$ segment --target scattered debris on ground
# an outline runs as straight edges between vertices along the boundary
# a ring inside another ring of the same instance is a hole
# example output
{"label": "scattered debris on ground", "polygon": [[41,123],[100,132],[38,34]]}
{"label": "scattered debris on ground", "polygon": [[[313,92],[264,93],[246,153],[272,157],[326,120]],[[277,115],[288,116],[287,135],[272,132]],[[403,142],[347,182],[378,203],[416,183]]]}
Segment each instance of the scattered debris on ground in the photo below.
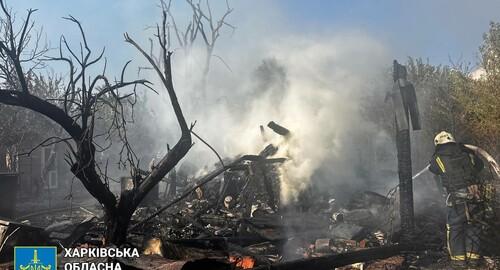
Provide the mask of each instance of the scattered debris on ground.
{"label": "scattered debris on ground", "polygon": [[[354,269],[445,269],[448,264],[446,251],[443,245],[445,236],[443,231],[444,221],[437,202],[428,202],[429,209],[421,211],[415,218],[417,224],[413,244],[400,243],[399,221],[397,211],[398,200],[395,191],[386,196],[370,191],[353,194],[350,201],[342,206],[333,198],[309,198],[309,208],[290,205],[282,208],[279,201],[279,174],[277,170],[286,158],[273,157],[279,149],[270,143],[257,155],[248,155],[225,161],[226,165],[216,164],[213,170],[194,180],[189,181],[180,189],[167,191],[176,198],[158,199],[137,209],[133,215],[126,246],[138,248],[142,255],[138,258],[118,258],[118,262],[129,269],[201,269],[258,269]],[[0,220],[0,263],[7,268],[11,263],[13,247],[17,245],[53,245],[62,248],[104,247],[105,226],[102,211],[98,205],[74,206],[69,209],[44,210],[24,215],[15,221]],[[270,127],[282,136],[290,136],[287,129],[271,121]],[[498,269],[497,259],[487,257],[485,269]]]}

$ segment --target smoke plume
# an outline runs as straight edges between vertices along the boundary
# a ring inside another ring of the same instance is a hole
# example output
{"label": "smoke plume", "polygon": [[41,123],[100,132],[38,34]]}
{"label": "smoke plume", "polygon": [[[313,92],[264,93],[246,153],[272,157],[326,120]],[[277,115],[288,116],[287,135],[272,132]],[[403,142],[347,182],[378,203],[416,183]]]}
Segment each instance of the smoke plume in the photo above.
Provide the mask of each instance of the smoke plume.
{"label": "smoke plume", "polygon": [[[243,45],[225,55],[220,55],[230,64],[232,72],[227,70],[225,66],[214,64],[209,75],[206,100],[199,100],[200,94],[195,82],[197,71],[195,59],[202,50],[196,51],[186,59],[179,55],[174,59],[176,89],[188,119],[198,121],[195,130],[216,148],[222,156],[230,157],[242,154],[256,154],[269,142],[281,147],[275,157],[286,157],[290,159],[281,167],[281,198],[283,203],[291,202],[314,181],[330,187],[340,184],[360,186],[367,177],[360,175],[359,171],[372,169],[369,165],[374,149],[387,142],[385,134],[363,117],[361,107],[366,97],[387,89],[387,65],[391,62],[384,45],[364,33],[350,33],[334,34],[329,37],[307,38],[291,35],[273,43],[263,42],[253,49]],[[158,145],[165,145],[167,138],[175,139],[175,120],[168,106],[156,104],[162,100],[157,98],[149,101],[161,120],[153,129],[158,130],[159,125],[170,129],[159,129],[166,134],[159,137]],[[191,151],[186,159],[200,167],[216,163],[215,155],[199,142]],[[258,126],[265,125],[270,121],[274,121],[289,129],[293,135],[287,140],[267,129],[265,142]],[[253,55],[252,59],[238,60],[238,55]]]}

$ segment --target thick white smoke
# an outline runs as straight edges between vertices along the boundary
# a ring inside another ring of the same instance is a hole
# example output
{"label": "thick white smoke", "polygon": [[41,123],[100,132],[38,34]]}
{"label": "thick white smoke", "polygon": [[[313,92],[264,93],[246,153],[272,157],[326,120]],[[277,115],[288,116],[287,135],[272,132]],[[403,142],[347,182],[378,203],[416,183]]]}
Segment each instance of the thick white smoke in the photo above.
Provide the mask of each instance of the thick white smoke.
{"label": "thick white smoke", "polygon": [[[240,133],[247,134],[247,138],[232,142],[241,151],[247,151],[259,143],[259,135],[256,129],[257,124],[272,120],[277,121],[292,131],[292,137],[281,148],[277,155],[291,158],[282,168],[281,199],[285,203],[297,198],[298,194],[308,186],[314,173],[323,166],[345,171],[347,177],[352,177],[353,168],[349,160],[356,149],[350,149],[350,138],[355,138],[368,130],[369,124],[360,115],[360,106],[362,99],[368,92],[376,90],[374,83],[381,80],[381,71],[388,61],[383,46],[370,38],[361,36],[343,35],[324,40],[299,40],[291,38],[282,44],[276,44],[270,50],[270,55],[286,68],[288,82],[280,101],[269,99],[256,100],[241,126]],[[326,179],[333,181],[345,181],[345,179]],[[327,165],[326,162],[335,162]]]}
{"label": "thick white smoke", "polygon": [[[196,68],[192,70],[193,60],[185,61],[179,55],[174,61],[176,88],[188,119],[197,121],[196,131],[219,150],[223,156],[231,157],[239,154],[258,153],[265,146],[258,126],[274,121],[289,129],[293,135],[286,142],[278,135],[269,130],[267,137],[281,148],[275,156],[290,158],[282,168],[281,199],[285,203],[295,200],[300,192],[310,184],[314,174],[321,170],[326,177],[319,180],[329,182],[345,182],[354,181],[366,148],[371,150],[377,142],[363,139],[380,135],[376,127],[362,117],[360,107],[365,97],[373,95],[374,91],[385,91],[386,77],[384,73],[391,62],[383,45],[367,35],[359,33],[346,33],[318,38],[290,36],[272,44],[262,43],[255,52],[246,46],[241,46],[235,54],[253,55],[253,59],[238,61],[235,55],[221,55],[231,64],[232,74],[222,66],[214,65],[207,86],[208,98],[200,103],[195,81]],[[216,162],[213,153],[199,142],[186,158],[200,167]],[[176,127],[169,106],[153,104],[151,105],[164,120],[161,125],[172,129]],[[165,144],[165,138],[175,138],[171,132],[166,136],[160,136],[161,144]]]}

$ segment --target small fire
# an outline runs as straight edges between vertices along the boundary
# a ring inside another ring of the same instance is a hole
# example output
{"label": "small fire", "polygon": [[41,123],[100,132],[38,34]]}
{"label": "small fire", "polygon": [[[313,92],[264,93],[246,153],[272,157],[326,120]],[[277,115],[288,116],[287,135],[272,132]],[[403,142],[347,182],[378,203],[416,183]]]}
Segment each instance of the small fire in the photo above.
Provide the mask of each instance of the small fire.
{"label": "small fire", "polygon": [[252,257],[248,256],[238,257],[240,256],[231,256],[230,255],[229,260],[230,263],[234,263],[236,267],[243,269],[249,269],[253,268],[255,264],[255,260]]}

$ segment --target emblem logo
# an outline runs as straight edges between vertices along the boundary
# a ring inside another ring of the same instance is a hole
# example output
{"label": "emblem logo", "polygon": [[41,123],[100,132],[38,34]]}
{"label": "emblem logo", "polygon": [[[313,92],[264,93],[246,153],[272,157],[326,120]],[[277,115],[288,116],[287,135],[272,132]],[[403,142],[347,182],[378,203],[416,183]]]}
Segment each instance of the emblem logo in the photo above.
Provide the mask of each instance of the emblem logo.
{"label": "emblem logo", "polygon": [[14,248],[14,262],[15,270],[57,270],[57,247],[38,246],[28,247],[21,246]]}

